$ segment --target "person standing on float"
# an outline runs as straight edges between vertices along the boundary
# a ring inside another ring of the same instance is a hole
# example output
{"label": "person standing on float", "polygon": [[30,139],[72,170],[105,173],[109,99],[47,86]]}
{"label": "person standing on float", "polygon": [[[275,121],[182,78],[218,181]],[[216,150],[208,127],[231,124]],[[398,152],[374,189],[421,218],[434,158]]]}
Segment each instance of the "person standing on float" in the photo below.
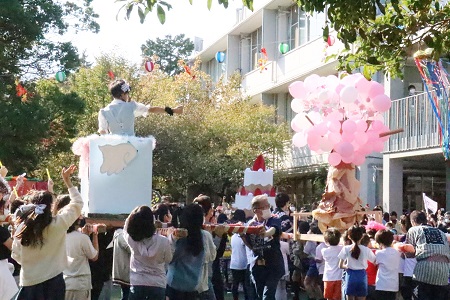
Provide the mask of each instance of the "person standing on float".
{"label": "person standing on float", "polygon": [[149,113],[168,113],[169,115],[178,114],[182,114],[183,110],[183,106],[179,106],[175,108],[165,107],[166,108],[161,107],[146,105],[138,102],[132,101],[129,94],[131,90],[131,88],[125,80],[116,80],[110,84],[109,89],[114,98],[112,102],[108,104],[105,108],[100,109],[98,116],[98,121],[99,127],[98,132],[101,134],[111,134],[135,136],[134,125],[134,121],[137,116],[145,116]]}

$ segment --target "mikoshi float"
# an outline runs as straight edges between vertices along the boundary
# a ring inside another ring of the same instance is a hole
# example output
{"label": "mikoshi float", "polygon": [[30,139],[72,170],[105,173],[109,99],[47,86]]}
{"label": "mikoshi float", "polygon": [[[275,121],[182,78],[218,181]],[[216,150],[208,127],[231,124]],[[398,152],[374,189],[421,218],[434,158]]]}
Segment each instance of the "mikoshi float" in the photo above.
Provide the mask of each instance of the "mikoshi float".
{"label": "mikoshi float", "polygon": [[[333,75],[324,77],[314,74],[309,76],[303,81],[295,81],[289,87],[289,92],[294,98],[291,103],[291,108],[296,114],[291,123],[291,127],[295,132],[292,141],[296,147],[308,147],[312,151],[319,154],[328,154],[329,168],[326,183],[326,188],[317,209],[312,211],[312,216],[318,220],[319,227],[323,233],[328,227],[335,227],[341,230],[348,229],[356,222],[361,220],[364,214],[374,215],[381,223],[381,212],[363,211],[362,201],[359,197],[360,183],[355,176],[356,167],[363,164],[367,155],[373,152],[381,152],[390,135],[402,131],[403,129],[390,130],[384,123],[383,114],[389,110],[391,105],[391,100],[384,92],[384,87],[380,83],[368,80],[360,73],[345,76],[341,79]],[[296,229],[297,218],[304,214],[294,213],[294,228]]]}

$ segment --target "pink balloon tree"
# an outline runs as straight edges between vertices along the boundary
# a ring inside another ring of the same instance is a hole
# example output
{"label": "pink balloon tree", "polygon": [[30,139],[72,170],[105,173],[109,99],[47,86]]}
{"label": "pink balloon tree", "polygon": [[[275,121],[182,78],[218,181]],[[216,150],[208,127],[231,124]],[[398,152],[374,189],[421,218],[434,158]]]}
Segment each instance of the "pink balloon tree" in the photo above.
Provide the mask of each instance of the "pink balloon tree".
{"label": "pink balloon tree", "polygon": [[357,213],[361,208],[361,201],[358,196],[359,192],[359,184],[354,175],[355,165],[363,165],[366,156],[372,152],[381,152],[390,135],[399,131],[390,131],[384,123],[383,113],[389,110],[391,106],[391,99],[384,94],[384,88],[380,83],[367,80],[362,74],[351,74],[341,79],[333,75],[322,77],[315,74],[309,76],[303,81],[293,82],[289,87],[289,92],[294,98],[291,103],[292,110],[297,113],[290,124],[295,133],[293,137],[293,144],[298,147],[308,146],[314,153],[329,153],[328,161],[331,166],[327,178],[327,188],[318,209],[313,212],[313,216],[318,219],[322,230],[329,226],[333,226],[344,229],[350,227],[357,219]]}

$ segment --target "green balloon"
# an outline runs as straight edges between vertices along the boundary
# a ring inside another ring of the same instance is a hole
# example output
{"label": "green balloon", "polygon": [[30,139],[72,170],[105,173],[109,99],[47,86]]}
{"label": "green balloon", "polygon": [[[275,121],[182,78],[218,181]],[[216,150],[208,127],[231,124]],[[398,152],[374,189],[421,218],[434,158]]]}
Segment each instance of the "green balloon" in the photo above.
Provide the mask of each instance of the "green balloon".
{"label": "green balloon", "polygon": [[288,52],[289,50],[289,44],[285,43],[280,43],[279,45],[279,49],[280,53],[284,54]]}
{"label": "green balloon", "polygon": [[66,75],[64,71],[58,71],[55,75],[56,80],[61,83],[62,82],[64,82],[66,78]]}

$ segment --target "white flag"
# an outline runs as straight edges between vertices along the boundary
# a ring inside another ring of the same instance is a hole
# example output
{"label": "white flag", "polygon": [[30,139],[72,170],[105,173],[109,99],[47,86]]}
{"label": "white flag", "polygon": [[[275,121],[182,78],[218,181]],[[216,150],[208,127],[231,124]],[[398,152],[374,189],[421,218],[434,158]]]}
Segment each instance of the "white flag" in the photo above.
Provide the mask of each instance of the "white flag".
{"label": "white flag", "polygon": [[429,197],[428,198],[424,192],[423,195],[424,207],[426,211],[427,212],[431,211],[432,213],[436,213],[438,209],[438,203],[430,198]]}

